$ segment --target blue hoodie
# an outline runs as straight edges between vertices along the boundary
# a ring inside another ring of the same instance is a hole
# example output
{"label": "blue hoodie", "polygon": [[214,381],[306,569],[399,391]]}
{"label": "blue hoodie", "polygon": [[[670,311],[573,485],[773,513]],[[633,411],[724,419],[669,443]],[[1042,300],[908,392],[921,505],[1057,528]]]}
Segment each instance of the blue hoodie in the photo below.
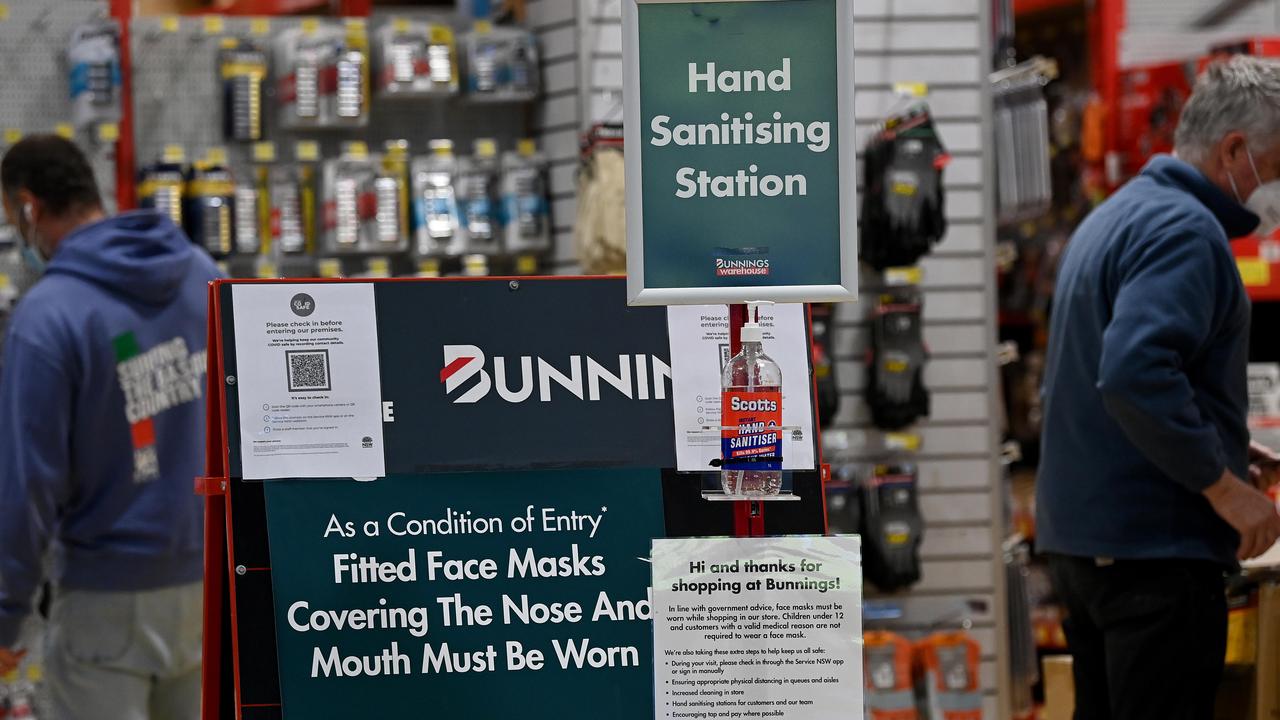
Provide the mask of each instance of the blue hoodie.
{"label": "blue hoodie", "polygon": [[1037,537],[1040,550],[1076,556],[1139,559],[1203,559],[1233,566],[1239,537],[1200,494],[1228,469],[1241,478],[1248,478],[1247,367],[1250,306],[1227,239],[1253,232],[1259,218],[1211,183],[1195,167],[1169,156],[1156,156],[1139,175],[1100,206],[1078,227],[1062,259],[1055,296],[1045,368],[1043,437],[1037,491]]}
{"label": "blue hoodie", "polygon": [[204,392],[208,282],[218,276],[215,266],[171,221],[152,211],[138,211],[83,226],[63,239],[45,274],[15,308],[0,361],[0,647],[12,645],[43,576],[43,554],[51,541],[54,548],[54,580],[63,588],[103,591],[138,591],[195,582],[202,578],[203,503],[193,493],[193,479],[202,472],[204,449]]}

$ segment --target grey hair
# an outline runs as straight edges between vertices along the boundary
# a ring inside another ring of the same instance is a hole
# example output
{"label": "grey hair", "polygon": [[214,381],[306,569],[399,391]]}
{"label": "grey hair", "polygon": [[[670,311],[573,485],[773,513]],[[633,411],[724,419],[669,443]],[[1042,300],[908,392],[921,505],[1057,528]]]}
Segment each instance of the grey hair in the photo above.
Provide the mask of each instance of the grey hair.
{"label": "grey hair", "polygon": [[1175,151],[1180,158],[1192,163],[1203,163],[1209,150],[1230,132],[1237,131],[1244,133],[1251,151],[1263,151],[1280,137],[1280,62],[1238,54],[1227,61],[1214,61],[1197,81],[1194,91],[1183,109],[1175,137]]}

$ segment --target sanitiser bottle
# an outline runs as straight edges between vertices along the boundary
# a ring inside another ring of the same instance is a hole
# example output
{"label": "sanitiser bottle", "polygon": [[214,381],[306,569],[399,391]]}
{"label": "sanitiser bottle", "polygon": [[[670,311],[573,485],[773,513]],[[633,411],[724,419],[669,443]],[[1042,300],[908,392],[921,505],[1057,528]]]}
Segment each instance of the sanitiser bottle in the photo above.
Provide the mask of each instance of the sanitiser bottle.
{"label": "sanitiser bottle", "polygon": [[747,496],[777,495],[782,485],[782,375],[779,365],[764,353],[762,345],[763,331],[759,323],[757,303],[748,303],[748,317],[740,332],[741,351],[730,360],[722,374],[722,455],[721,478],[723,491],[728,495]]}

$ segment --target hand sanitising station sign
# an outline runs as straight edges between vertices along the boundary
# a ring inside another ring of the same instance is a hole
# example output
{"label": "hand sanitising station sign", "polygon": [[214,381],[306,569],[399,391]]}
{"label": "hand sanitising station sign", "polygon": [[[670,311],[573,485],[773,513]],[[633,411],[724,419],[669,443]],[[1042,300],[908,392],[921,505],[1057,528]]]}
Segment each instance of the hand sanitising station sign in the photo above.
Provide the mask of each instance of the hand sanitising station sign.
{"label": "hand sanitising station sign", "polygon": [[624,0],[624,63],[629,301],[633,304],[696,304],[772,300],[782,302],[851,300],[856,298],[856,141],[853,123],[851,8],[849,0],[724,0],[708,2],[670,2],[663,0]]}

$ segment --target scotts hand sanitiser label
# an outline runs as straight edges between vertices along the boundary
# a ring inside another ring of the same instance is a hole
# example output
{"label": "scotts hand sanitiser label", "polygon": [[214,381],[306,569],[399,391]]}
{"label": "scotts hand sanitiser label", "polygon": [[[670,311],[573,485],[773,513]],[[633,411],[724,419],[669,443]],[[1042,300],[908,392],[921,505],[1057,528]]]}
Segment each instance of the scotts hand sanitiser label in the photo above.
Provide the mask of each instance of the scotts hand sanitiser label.
{"label": "scotts hand sanitiser label", "polygon": [[722,447],[723,469],[734,470],[755,470],[760,471],[781,470],[781,441],[782,407],[780,390],[755,391],[727,390],[722,393]]}

